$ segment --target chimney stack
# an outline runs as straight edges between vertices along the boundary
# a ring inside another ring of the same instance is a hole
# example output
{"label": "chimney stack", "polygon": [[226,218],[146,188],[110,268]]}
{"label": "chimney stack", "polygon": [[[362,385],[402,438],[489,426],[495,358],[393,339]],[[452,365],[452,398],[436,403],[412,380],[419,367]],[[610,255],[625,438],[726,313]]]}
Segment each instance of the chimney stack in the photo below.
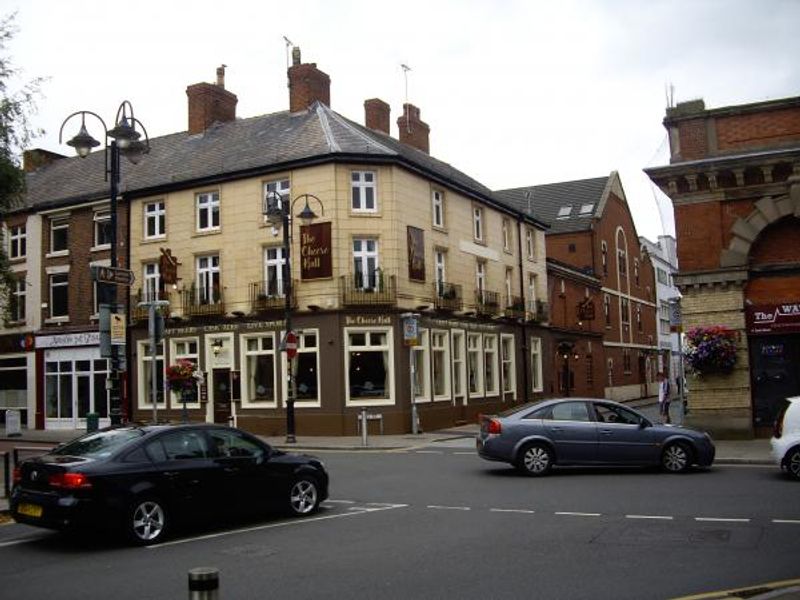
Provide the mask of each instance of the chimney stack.
{"label": "chimney stack", "polygon": [[238,99],[236,95],[226,90],[224,85],[225,65],[221,65],[216,72],[217,79],[216,84],[199,83],[188,86],[186,92],[188,99],[188,131],[190,135],[203,132],[216,122],[224,123],[236,120],[236,106]]}
{"label": "chimney stack", "polygon": [[390,135],[390,105],[383,101],[377,98],[369,99],[364,102],[365,114],[365,124],[367,128],[381,132]]}
{"label": "chimney stack", "polygon": [[65,156],[60,154],[42,149],[36,148],[35,149],[25,150],[23,153],[23,171],[26,173],[31,173],[59,159],[65,158]]}
{"label": "chimney stack", "polygon": [[420,109],[409,103],[405,103],[403,115],[397,119],[400,141],[429,154],[429,134],[430,130],[429,126],[420,119]]}
{"label": "chimney stack", "polygon": [[330,79],[328,75],[317,68],[316,63],[301,64],[300,48],[295,46],[292,51],[293,64],[288,70],[290,101],[290,112],[293,113],[305,110],[317,100],[330,107]]}

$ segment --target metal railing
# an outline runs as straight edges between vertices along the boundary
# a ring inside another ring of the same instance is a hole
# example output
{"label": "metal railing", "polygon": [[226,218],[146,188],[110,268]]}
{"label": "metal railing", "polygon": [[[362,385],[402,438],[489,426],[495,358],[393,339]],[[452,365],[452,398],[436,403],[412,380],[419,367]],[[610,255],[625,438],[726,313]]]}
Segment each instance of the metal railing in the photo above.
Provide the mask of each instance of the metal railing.
{"label": "metal railing", "polygon": [[396,304],[397,297],[396,286],[396,277],[381,271],[376,271],[369,274],[356,273],[340,276],[340,293],[343,305],[348,306],[391,306]]}
{"label": "metal railing", "polygon": [[506,301],[504,311],[504,316],[511,318],[524,319],[526,314],[525,305],[523,298],[519,296],[512,295],[506,297]]}
{"label": "metal railing", "polygon": [[[286,282],[280,282],[272,281],[268,282],[262,281],[250,283],[249,292],[251,312],[262,312],[276,310],[285,310],[285,304]],[[291,295],[290,299],[292,308],[296,308],[297,304],[296,299],[297,280],[293,280],[291,288]]]}
{"label": "metal railing", "polygon": [[549,305],[546,301],[540,300],[528,301],[528,309],[526,313],[526,320],[541,323],[549,320]]}
{"label": "metal railing", "polygon": [[214,288],[209,291],[193,287],[181,291],[182,299],[182,309],[183,315],[187,317],[210,316],[222,315],[225,314],[225,305],[222,290],[218,288]]}
{"label": "metal railing", "polygon": [[476,311],[478,315],[493,316],[500,314],[500,293],[486,290],[475,290],[475,301]]}
{"label": "metal railing", "polygon": [[[169,292],[165,291],[158,291],[154,295],[144,288],[141,288],[131,295],[131,317],[133,321],[148,320],[149,316],[148,311],[148,307],[144,306],[140,307],[140,303],[155,301],[166,301],[171,302],[171,296]],[[163,316],[169,317],[169,310],[161,309]]]}
{"label": "metal railing", "polygon": [[462,310],[463,306],[463,301],[462,286],[455,284],[443,282],[436,282],[434,285],[434,307],[439,310],[458,311]]}

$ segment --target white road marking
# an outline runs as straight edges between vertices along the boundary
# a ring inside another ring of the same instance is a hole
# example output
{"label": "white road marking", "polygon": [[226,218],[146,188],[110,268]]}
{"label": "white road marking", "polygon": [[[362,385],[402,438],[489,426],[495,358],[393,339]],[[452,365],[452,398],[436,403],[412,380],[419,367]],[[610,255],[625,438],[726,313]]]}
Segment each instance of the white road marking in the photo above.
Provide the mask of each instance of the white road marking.
{"label": "white road marking", "polygon": [[504,513],[513,513],[530,514],[534,514],[535,512],[534,510],[518,509],[507,509],[491,508],[489,512]]}
{"label": "white road marking", "polygon": [[40,536],[26,538],[22,538],[11,540],[4,542],[0,542],[0,548],[9,547],[22,544],[34,542],[39,540],[44,539],[49,536],[44,535]]}
{"label": "white road marking", "polygon": [[365,514],[373,512],[393,509],[407,507],[407,504],[388,504],[384,506],[373,508],[365,508],[359,511],[339,513],[332,515],[328,515],[298,519],[263,525],[232,530],[166,542],[157,545],[145,546],[146,549],[154,550],[166,547],[171,546],[218,538],[237,534],[277,528],[335,519]]}
{"label": "white road marking", "polygon": [[471,507],[461,506],[453,506],[431,505],[426,506],[428,509],[445,510],[454,510],[467,511],[471,510]]}
{"label": "white road marking", "polygon": [[327,504],[356,504],[356,502],[351,500],[333,500],[329,499],[324,502]]}
{"label": "white road marking", "polygon": [[700,522],[732,522],[743,523],[750,522],[751,519],[747,518],[725,518],[703,517],[695,517],[694,520]]}
{"label": "white road marking", "polygon": [[603,515],[600,513],[573,512],[555,512],[556,515],[567,516],[595,517],[599,517]]}
{"label": "white road marking", "polygon": [[472,451],[474,452],[453,452],[454,455],[468,455],[472,456],[476,455],[476,452]]}
{"label": "white road marking", "polygon": [[662,520],[673,520],[674,518],[673,516],[657,515],[625,515],[625,518],[630,519],[641,519]]}
{"label": "white road marking", "polygon": [[772,523],[781,524],[799,524],[800,526],[800,520],[784,519],[772,519]]}
{"label": "white road marking", "polygon": [[423,454],[444,454],[444,452],[443,451],[435,450],[418,450],[414,452],[416,453]]}

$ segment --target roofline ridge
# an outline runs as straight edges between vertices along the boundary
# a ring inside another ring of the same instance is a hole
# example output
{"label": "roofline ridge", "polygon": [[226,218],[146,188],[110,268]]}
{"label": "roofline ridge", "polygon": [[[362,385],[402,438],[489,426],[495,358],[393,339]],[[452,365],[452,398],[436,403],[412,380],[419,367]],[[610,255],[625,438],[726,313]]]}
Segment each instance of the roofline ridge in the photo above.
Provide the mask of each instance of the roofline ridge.
{"label": "roofline ridge", "polygon": [[357,128],[347,119],[334,111],[325,105],[320,105],[327,109],[325,112],[327,114],[343,127],[347,129],[352,133],[362,139],[367,143],[372,145],[384,152],[391,155],[395,155],[399,154],[380,142],[369,136]]}
{"label": "roofline ridge", "polygon": [[336,141],[329,123],[327,113],[324,109],[325,105],[318,101],[315,101],[314,110],[326,139],[327,145],[331,153],[341,152],[341,148]]}

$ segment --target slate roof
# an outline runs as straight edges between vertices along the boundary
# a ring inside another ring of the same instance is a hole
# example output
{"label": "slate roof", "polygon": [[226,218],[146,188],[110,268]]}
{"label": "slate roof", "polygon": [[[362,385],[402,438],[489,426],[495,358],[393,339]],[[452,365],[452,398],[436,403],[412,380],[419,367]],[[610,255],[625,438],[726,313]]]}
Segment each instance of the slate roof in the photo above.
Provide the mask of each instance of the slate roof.
{"label": "slate roof", "polygon": [[[177,133],[150,139],[150,153],[135,167],[122,158],[120,191],[133,196],[141,196],[232,179],[270,173],[300,166],[336,160],[362,162],[398,163],[471,196],[505,208],[490,189],[448,164],[391,137],[348,120],[321,103],[316,103],[307,110],[296,113],[281,112],[216,124],[200,134]],[[58,160],[28,175],[28,189],[24,208],[44,209],[107,198],[110,186],[104,179],[104,153],[96,151],[83,160],[77,157]]]}
{"label": "slate roof", "polygon": [[[603,196],[609,181],[610,176],[501,190],[495,192],[496,197],[509,206],[526,213],[530,209],[534,216],[550,226],[548,234],[554,234],[590,230],[594,217],[599,217]],[[559,218],[559,211],[567,207],[572,208],[568,216]],[[590,206],[589,212],[581,212],[583,207]]]}

